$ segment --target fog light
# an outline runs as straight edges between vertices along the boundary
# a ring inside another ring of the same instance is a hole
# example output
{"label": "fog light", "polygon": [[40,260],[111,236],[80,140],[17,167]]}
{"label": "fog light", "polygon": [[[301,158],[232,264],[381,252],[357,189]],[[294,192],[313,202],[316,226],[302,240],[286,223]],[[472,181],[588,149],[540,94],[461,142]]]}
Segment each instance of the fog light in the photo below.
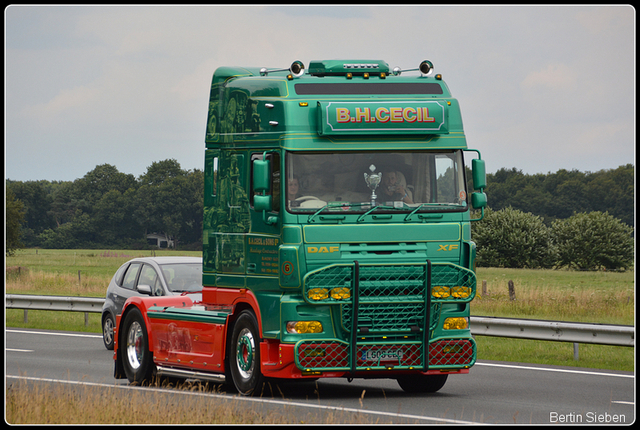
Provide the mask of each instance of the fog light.
{"label": "fog light", "polygon": [[321,333],[323,330],[322,324],[318,321],[289,321],[286,326],[287,332],[293,334]]}
{"label": "fog light", "polygon": [[450,296],[450,288],[445,286],[436,286],[432,288],[432,296],[436,298],[446,298]]}
{"label": "fog light", "polygon": [[468,322],[467,318],[461,317],[454,317],[450,318],[446,318],[442,327],[446,330],[459,330],[468,328]]}
{"label": "fog light", "polygon": [[329,290],[325,288],[311,288],[307,293],[309,299],[312,300],[323,300],[328,298],[329,296]]}
{"label": "fog light", "polygon": [[350,289],[345,287],[338,287],[332,289],[330,294],[331,294],[332,299],[337,300],[344,300],[349,299],[351,298]]}
{"label": "fog light", "polygon": [[456,298],[468,298],[471,294],[472,290],[470,287],[464,286],[456,286],[451,288],[451,295]]}

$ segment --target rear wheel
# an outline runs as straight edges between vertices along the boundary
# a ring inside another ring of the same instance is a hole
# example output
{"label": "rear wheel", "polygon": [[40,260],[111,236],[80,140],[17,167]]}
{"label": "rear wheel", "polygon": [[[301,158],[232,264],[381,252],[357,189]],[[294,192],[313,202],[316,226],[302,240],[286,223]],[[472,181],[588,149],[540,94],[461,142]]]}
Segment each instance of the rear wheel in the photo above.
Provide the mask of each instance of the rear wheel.
{"label": "rear wheel", "polygon": [[122,327],[122,340],[120,344],[124,370],[128,380],[132,383],[142,384],[146,382],[150,382],[153,376],[154,367],[149,347],[148,335],[143,317],[140,311],[134,307],[125,317]]}
{"label": "rear wheel", "polygon": [[115,322],[111,314],[107,313],[104,317],[102,322],[103,334],[103,342],[107,350],[114,350],[114,332]]}
{"label": "rear wheel", "polygon": [[447,381],[448,375],[444,374],[445,375],[408,375],[397,378],[398,383],[405,392],[414,393],[434,393],[441,389]]}
{"label": "rear wheel", "polygon": [[235,387],[241,395],[252,395],[260,391],[263,382],[263,378],[260,368],[260,341],[257,321],[255,315],[250,311],[245,310],[241,312],[234,325],[229,347],[229,369]]}

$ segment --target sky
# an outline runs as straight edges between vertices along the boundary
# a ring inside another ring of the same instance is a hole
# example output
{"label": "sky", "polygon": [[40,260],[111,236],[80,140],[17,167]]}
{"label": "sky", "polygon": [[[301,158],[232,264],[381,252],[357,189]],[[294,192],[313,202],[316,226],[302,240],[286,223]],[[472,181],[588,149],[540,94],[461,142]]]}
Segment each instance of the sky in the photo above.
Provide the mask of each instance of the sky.
{"label": "sky", "polygon": [[141,176],[153,162],[175,158],[184,170],[203,169],[205,128],[211,78],[217,66],[288,68],[291,62],[333,59],[379,59],[404,69],[416,68],[423,59],[431,60],[456,99],[460,102],[468,146],[481,152],[490,174],[502,168],[515,168],[528,174],[556,172],[561,169],[594,172],[635,163],[635,10],[630,6],[170,6],[18,6],[5,7],[5,179],[24,180],[74,181],[100,165],[111,164],[121,172]]}

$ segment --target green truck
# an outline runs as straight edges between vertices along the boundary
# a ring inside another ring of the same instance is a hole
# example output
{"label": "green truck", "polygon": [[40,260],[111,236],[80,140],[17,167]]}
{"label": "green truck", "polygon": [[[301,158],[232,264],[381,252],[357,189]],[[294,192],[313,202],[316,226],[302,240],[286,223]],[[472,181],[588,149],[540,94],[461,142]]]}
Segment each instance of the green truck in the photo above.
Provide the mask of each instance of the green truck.
{"label": "green truck", "polygon": [[[193,302],[188,298],[135,298],[128,301],[117,324],[116,376],[127,376],[132,382],[146,380],[154,374],[225,381],[244,395],[256,393],[267,378],[299,379],[333,377],[350,378],[393,378],[408,392],[433,392],[441,389],[450,374],[466,374],[476,361],[476,345],[469,329],[470,303],[476,294],[475,245],[471,238],[471,222],[482,218],[486,204],[484,163],[478,150],[468,150],[459,105],[429,60],[412,70],[391,69],[386,62],[377,60],[351,61],[311,61],[308,68],[296,60],[289,69],[222,67],[215,71],[211,87],[205,144],[205,168],[202,301]],[[464,157],[470,152],[471,177],[467,179]]]}

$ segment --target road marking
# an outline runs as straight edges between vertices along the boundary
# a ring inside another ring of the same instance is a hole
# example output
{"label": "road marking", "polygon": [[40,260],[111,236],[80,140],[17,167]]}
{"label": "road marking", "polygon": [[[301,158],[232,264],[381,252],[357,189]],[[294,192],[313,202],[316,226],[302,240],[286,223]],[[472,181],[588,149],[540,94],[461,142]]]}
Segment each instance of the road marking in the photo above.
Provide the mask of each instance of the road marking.
{"label": "road marking", "polygon": [[87,382],[81,381],[73,381],[45,378],[28,377],[24,376],[6,375],[6,378],[13,379],[19,379],[33,381],[58,383],[85,386],[128,389],[149,392],[180,394],[191,396],[207,397],[220,399],[251,402],[287,406],[291,406],[323,410],[329,410],[335,412],[345,412],[384,416],[403,419],[416,420],[431,421],[439,423],[456,424],[484,424],[479,422],[467,421],[425,416],[358,409],[332,406],[320,405],[311,403],[289,402],[281,400],[255,398],[208,393],[185,391],[171,389],[100,383]]}
{"label": "road marking", "polygon": [[560,369],[537,367],[515,365],[511,365],[490,363],[486,363],[476,362],[475,366],[501,367],[508,368],[526,370],[533,370],[553,372],[582,374],[593,376],[605,376],[627,378],[634,378],[634,375],[619,374],[609,373],[590,371],[576,370],[566,369]]}
{"label": "road marking", "polygon": [[56,332],[45,332],[37,331],[21,330],[17,330],[7,329],[6,332],[9,333],[33,334],[44,335],[60,336],[77,337],[94,338],[98,338],[102,339],[102,335],[88,334],[78,334],[74,333]]}
{"label": "road marking", "polygon": [[19,352],[34,352],[34,350],[17,349],[11,348],[6,348],[6,351]]}
{"label": "road marking", "polygon": [[611,401],[611,403],[622,404],[628,405],[632,405],[636,404],[634,402],[624,401]]}

